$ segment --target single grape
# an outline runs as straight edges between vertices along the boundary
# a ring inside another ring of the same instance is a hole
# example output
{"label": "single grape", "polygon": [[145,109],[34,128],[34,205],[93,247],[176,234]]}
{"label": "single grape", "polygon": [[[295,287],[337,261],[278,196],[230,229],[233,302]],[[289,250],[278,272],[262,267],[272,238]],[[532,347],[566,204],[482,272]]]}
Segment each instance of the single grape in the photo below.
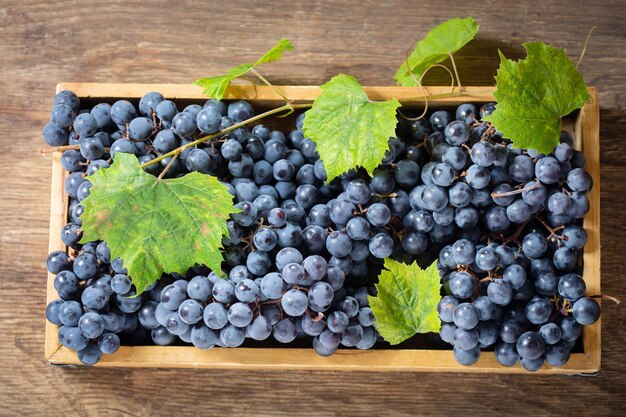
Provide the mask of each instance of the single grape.
{"label": "single grape", "polygon": [[487,294],[490,300],[494,303],[501,306],[508,305],[512,299],[513,295],[513,289],[509,283],[499,279],[497,279],[488,284],[487,290]]}
{"label": "single grape", "polygon": [[273,335],[276,340],[281,343],[289,343],[295,339],[297,335],[297,330],[296,326],[292,320],[288,318],[284,318],[275,324],[273,328]]}
{"label": "single grape", "polygon": [[572,312],[574,318],[579,324],[584,325],[589,325],[595,323],[599,319],[600,315],[600,307],[596,301],[591,298],[587,297],[582,297],[575,301],[573,305]]}
{"label": "single grape", "polygon": [[469,366],[475,364],[478,360],[480,356],[480,348],[477,346],[469,350],[464,350],[456,346],[453,349],[453,354],[456,361],[460,364],[465,366]]}
{"label": "single grape", "polygon": [[[461,329],[467,330],[471,330],[478,324],[479,320],[479,315],[478,311],[474,305],[469,303],[461,303],[456,306],[453,311],[453,320],[455,325]],[[470,348],[474,346],[470,346]]]}
{"label": "single grape", "polygon": [[[444,131],[445,140],[451,145],[458,146],[468,141],[469,139],[469,128],[467,124],[463,121],[457,121],[453,121],[447,124]],[[433,115],[437,113],[436,111]],[[431,122],[432,125],[432,119]]]}
{"label": "single grape", "polygon": [[328,316],[327,321],[327,325],[329,330],[335,333],[339,334],[343,332],[347,329],[349,323],[349,319],[347,315],[343,312],[339,311],[334,311]]}
{"label": "single grape", "polygon": [[568,173],[567,178],[567,185],[572,191],[579,192],[586,192],[590,190],[592,186],[592,178],[584,169],[580,168],[574,168]]}
{"label": "single grape", "polygon": [[468,299],[473,296],[476,290],[476,283],[473,277],[469,273],[465,272],[454,272],[451,276],[448,284],[451,294],[460,299]]}
{"label": "single grape", "polygon": [[514,320],[509,320],[504,321],[500,326],[500,336],[501,340],[507,343],[514,343],[518,340],[519,336],[523,333],[524,329],[523,325],[519,322]]}
{"label": "single grape", "polygon": [[104,320],[102,318],[98,313],[92,312],[88,312],[81,316],[78,322],[78,327],[81,333],[85,338],[90,339],[97,339],[104,332],[105,328]]}
{"label": "single grape", "polygon": [[[331,255],[339,257],[343,257],[348,256],[352,248],[352,241],[349,236],[344,232],[338,231],[334,231],[329,234],[326,240],[326,247],[328,251]],[[371,240],[370,243],[371,246]]]}
{"label": "single grape", "polygon": [[235,295],[234,293],[235,287],[233,283],[227,280],[221,280],[214,283],[212,291],[213,296],[215,301],[226,304],[230,303],[234,299]]}
{"label": "single grape", "polygon": [[[375,235],[370,239],[369,244],[369,249],[372,255],[377,258],[382,259],[389,257],[393,253],[394,247],[394,243],[392,238],[386,232],[382,232]],[[329,248],[329,252],[331,252]]]}
{"label": "single grape", "polygon": [[293,317],[297,317],[303,314],[306,310],[308,306],[308,302],[307,295],[300,290],[296,289],[291,289],[284,294],[281,299],[281,305],[285,313]]}
{"label": "single grape", "polygon": [[510,177],[514,180],[519,183],[526,183],[532,179],[535,174],[535,167],[530,157],[525,155],[518,155],[512,159],[509,165],[508,169]]}
{"label": "single grape", "polygon": [[98,341],[98,346],[101,352],[107,354],[112,354],[118,351],[120,346],[120,339],[118,335],[114,333],[107,333],[102,334]]}
{"label": "single grape", "polygon": [[527,305],[525,310],[525,314],[528,319],[531,323],[539,325],[547,322],[552,314],[552,306],[549,300],[545,298],[539,297],[534,297]]}
{"label": "single grape", "polygon": [[556,344],[550,345],[546,347],[545,352],[545,362],[552,366],[559,367],[564,365],[568,362],[570,355],[570,350],[566,346],[564,342],[557,342]]}
{"label": "single grape", "polygon": [[556,344],[561,338],[561,333],[562,335],[561,329],[557,324],[553,323],[546,323],[540,327],[539,332],[538,332],[546,344],[551,345]]}
{"label": "single grape", "polygon": [[246,334],[251,338],[255,340],[265,340],[271,335],[272,331],[272,326],[270,320],[266,317],[259,315],[247,326],[246,330]]}
{"label": "single grape", "polygon": [[371,196],[371,190],[369,185],[367,181],[359,179],[350,182],[346,190],[346,193],[350,201],[355,204],[366,204],[369,200]]}
{"label": "single grape", "polygon": [[465,330],[457,327],[454,332],[453,338],[453,342],[454,346],[460,349],[464,350],[468,350],[472,349],[478,345],[479,341],[479,335],[476,329]]}
{"label": "single grape", "polygon": [[584,296],[586,291],[586,286],[585,282],[580,275],[571,273],[562,276],[559,280],[558,285],[558,292],[561,296],[567,300],[571,301],[575,301]]}
{"label": "single grape", "polygon": [[516,346],[518,354],[524,359],[531,360],[535,360],[539,358],[544,353],[545,347],[543,340],[538,333],[534,332],[526,332],[520,336],[517,342]]}

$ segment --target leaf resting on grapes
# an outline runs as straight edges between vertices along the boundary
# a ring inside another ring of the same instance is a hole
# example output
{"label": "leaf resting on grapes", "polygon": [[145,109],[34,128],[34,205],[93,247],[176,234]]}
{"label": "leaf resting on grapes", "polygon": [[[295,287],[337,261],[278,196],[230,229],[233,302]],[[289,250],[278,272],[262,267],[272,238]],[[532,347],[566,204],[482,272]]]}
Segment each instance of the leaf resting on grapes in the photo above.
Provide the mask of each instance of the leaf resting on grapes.
{"label": "leaf resting on grapes", "polygon": [[440,328],[440,322],[436,308],[441,298],[440,291],[440,278],[435,262],[423,271],[415,262],[408,265],[387,258],[384,265],[384,269],[379,276],[379,282],[376,286],[378,292],[377,296],[368,296],[369,302],[376,319],[376,327],[385,340],[393,345],[398,344],[418,333],[438,332]]}
{"label": "leaf resting on grapes", "polygon": [[451,19],[441,24],[434,28],[427,34],[425,38],[418,42],[409,57],[400,67],[395,75],[395,79],[398,84],[402,86],[417,86],[416,80],[419,80],[426,70],[433,65],[443,61],[456,52],[473,39],[479,30],[479,26],[471,16],[464,19],[457,18]]}
{"label": "leaf resting on grapes", "polygon": [[562,117],[583,106],[589,98],[587,87],[581,75],[561,48],[557,48],[540,42],[530,42],[523,45],[527,52],[526,59],[517,61],[509,60],[500,52],[501,62],[496,77],[496,90],[494,94],[497,101],[495,112],[483,119],[493,123],[498,130],[507,138],[511,139],[516,148],[533,149],[546,154],[550,152],[558,145],[562,126]]}
{"label": "leaf resting on grapes", "polygon": [[226,90],[232,80],[242,76],[252,69],[261,64],[278,60],[285,51],[295,49],[288,39],[283,38],[273,47],[254,63],[242,64],[231,69],[224,75],[198,79],[194,83],[204,89],[203,93],[208,96],[217,100],[221,100],[224,96]]}
{"label": "leaf resting on grapes", "polygon": [[166,273],[176,272],[184,275],[194,264],[204,264],[220,275],[222,256],[220,251],[222,235],[228,235],[226,223],[230,213],[237,212],[227,188],[214,177],[194,172],[178,178],[162,180],[143,171],[136,157],[130,154],[118,153],[111,168],[99,170],[89,177],[93,185],[87,198],[80,203],[86,207],[82,216],[83,242],[105,240],[110,248],[112,259],[120,257],[139,293]]}
{"label": "leaf resting on grapes", "polygon": [[322,92],[314,102],[312,108],[306,112],[303,128],[304,135],[313,140],[326,169],[328,182],[342,173],[359,166],[365,168],[370,174],[380,163],[389,147],[389,138],[395,136],[396,118],[396,109],[401,106],[397,99],[379,102],[369,100],[362,87],[354,77],[340,74],[321,86]]}

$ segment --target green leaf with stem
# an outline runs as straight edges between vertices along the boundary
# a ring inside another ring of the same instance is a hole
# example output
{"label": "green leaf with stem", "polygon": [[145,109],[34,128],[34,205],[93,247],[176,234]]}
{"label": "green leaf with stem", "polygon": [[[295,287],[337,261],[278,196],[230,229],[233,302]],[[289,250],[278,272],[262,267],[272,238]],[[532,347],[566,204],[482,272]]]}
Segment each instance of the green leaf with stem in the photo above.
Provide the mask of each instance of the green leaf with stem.
{"label": "green leaf with stem", "polygon": [[[193,82],[204,89],[203,93],[208,96],[217,100],[221,100],[224,96],[225,92],[231,81],[244,75],[249,71],[253,71],[258,75],[254,69],[255,67],[264,63],[275,61],[280,58],[285,51],[295,49],[288,39],[283,38],[273,47],[254,63],[242,64],[232,68],[224,75],[202,78]],[[269,84],[264,78],[260,76],[261,80]]]}
{"label": "green leaf with stem", "polygon": [[177,272],[184,275],[187,270],[197,264],[204,264],[221,275],[222,254],[220,250],[223,235],[228,235],[226,221],[231,213],[238,212],[226,187],[215,177],[193,172],[179,178],[169,179],[158,178],[143,171],[136,157],[131,154],[117,153],[110,168],[99,170],[89,177],[92,185],[89,196],[80,203],[86,208],[81,218],[84,233],[81,242],[104,240],[109,246],[112,258],[121,258],[139,294],[165,273]]}
{"label": "green leaf with stem", "polygon": [[[397,71],[395,77],[396,82],[402,86],[416,86],[420,84],[419,80],[426,71],[432,66],[441,62],[450,57],[452,59],[452,55],[473,39],[479,30],[479,26],[471,16],[464,19],[454,18],[449,20],[435,27],[427,34],[425,38],[418,42],[408,58],[402,64]],[[453,60],[454,72],[456,73],[456,67]],[[457,73],[457,82],[459,82],[458,77]]]}
{"label": "green leaf with stem", "polygon": [[376,319],[375,326],[386,341],[393,345],[398,344],[418,333],[438,332],[440,328],[440,322],[437,311],[437,306],[441,298],[440,291],[440,277],[435,261],[427,269],[423,270],[415,262],[409,265],[389,259],[385,259],[384,269],[379,276],[379,282],[376,286],[377,296],[367,296]]}
{"label": "green leaf with stem", "polygon": [[562,126],[562,117],[583,106],[589,98],[587,87],[581,75],[561,48],[557,48],[541,42],[531,42],[523,44],[528,56],[520,61],[509,60],[500,52],[501,62],[496,77],[496,90],[494,94],[497,101],[495,112],[482,119],[492,123],[505,137],[511,139],[515,148],[534,149],[542,153],[549,153],[558,145]]}
{"label": "green leaf with stem", "polygon": [[324,164],[329,182],[342,173],[359,166],[364,168],[370,173],[379,165],[389,147],[389,138],[395,135],[395,129],[397,122],[396,111],[400,105],[397,99],[378,102],[369,100],[362,87],[355,78],[344,74],[339,74],[321,86],[322,92],[314,102],[312,108],[307,111],[303,126],[304,135],[313,140]]}

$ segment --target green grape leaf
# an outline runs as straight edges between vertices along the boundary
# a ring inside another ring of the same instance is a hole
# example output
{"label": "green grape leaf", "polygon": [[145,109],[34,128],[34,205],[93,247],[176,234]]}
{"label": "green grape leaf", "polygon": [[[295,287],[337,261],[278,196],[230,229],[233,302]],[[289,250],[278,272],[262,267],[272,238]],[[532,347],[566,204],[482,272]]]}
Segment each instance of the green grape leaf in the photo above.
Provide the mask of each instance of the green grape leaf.
{"label": "green grape leaf", "polygon": [[384,265],[384,269],[379,276],[379,281],[376,285],[378,296],[368,296],[369,302],[376,319],[375,323],[376,327],[385,340],[393,345],[398,344],[418,333],[438,332],[440,328],[440,322],[437,311],[437,306],[441,298],[440,291],[440,278],[435,261],[427,269],[423,270],[415,263],[408,265],[387,258]]}
{"label": "green grape leaf", "polygon": [[217,100],[221,100],[224,96],[226,90],[232,80],[242,76],[252,69],[261,64],[278,60],[285,51],[294,49],[292,43],[287,39],[283,38],[273,47],[254,63],[242,64],[232,68],[224,75],[202,78],[193,82],[204,89],[203,93],[208,96]]}
{"label": "green grape leaf", "polygon": [[456,52],[473,39],[479,30],[479,26],[471,16],[464,19],[454,18],[449,20],[435,27],[427,34],[425,38],[419,41],[410,55],[402,64],[395,75],[395,79],[399,86],[414,86],[418,85],[416,82],[428,68],[447,59],[449,55]]}
{"label": "green grape leaf", "polygon": [[482,119],[490,122],[507,138],[511,139],[515,148],[532,149],[548,154],[558,145],[562,124],[562,117],[583,106],[589,98],[587,87],[581,75],[561,48],[557,48],[541,42],[530,42],[523,45],[527,52],[527,58],[517,61],[509,60],[500,52],[501,61],[496,77],[496,90],[494,94],[497,101],[495,112]]}
{"label": "green grape leaf", "polygon": [[314,141],[327,173],[328,182],[344,172],[359,166],[363,167],[370,173],[379,165],[389,147],[389,138],[395,136],[396,118],[396,109],[401,106],[397,99],[379,102],[369,100],[362,87],[355,78],[344,74],[339,74],[321,86],[322,92],[315,100],[311,109],[307,111],[303,126],[304,135]]}
{"label": "green grape leaf", "polygon": [[173,179],[160,179],[143,171],[136,157],[131,154],[117,153],[114,162],[110,168],[99,170],[89,177],[92,185],[89,196],[80,203],[86,208],[81,216],[83,233],[82,242],[106,240],[111,252],[111,259],[120,257],[139,293],[166,273],[176,272],[184,275],[187,270],[197,264],[204,264],[220,275],[222,256],[220,251],[222,235],[228,235],[226,221],[230,214],[239,211],[233,206],[232,197],[217,178],[195,172]]}

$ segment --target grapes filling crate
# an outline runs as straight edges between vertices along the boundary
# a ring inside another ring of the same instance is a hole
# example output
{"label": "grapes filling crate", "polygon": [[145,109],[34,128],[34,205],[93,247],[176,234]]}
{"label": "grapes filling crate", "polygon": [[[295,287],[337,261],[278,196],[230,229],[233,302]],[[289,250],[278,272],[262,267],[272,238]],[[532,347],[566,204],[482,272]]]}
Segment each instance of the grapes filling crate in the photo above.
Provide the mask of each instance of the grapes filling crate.
{"label": "grapes filling crate", "polygon": [[[238,369],[283,370],[375,371],[513,373],[526,372],[519,363],[512,367],[501,366],[492,355],[482,355],[474,366],[462,366],[454,360],[452,350],[431,347],[426,343],[406,347],[378,348],[363,350],[341,348],[333,355],[324,358],[310,348],[264,347],[264,342],[256,342],[253,347],[198,349],[189,346],[121,346],[116,353],[103,356],[96,366],[107,367],[219,368]],[[597,90],[589,88],[590,99],[583,107],[563,119],[564,129],[573,133],[575,147],[583,152],[586,162],[586,169],[593,179],[593,187],[588,194],[590,208],[583,225],[588,236],[583,253],[583,277],[589,297],[600,295],[600,171],[599,148],[599,110]],[[111,103],[123,99],[136,103],[148,91],[157,91],[179,104],[202,104],[206,99],[201,88],[191,85],[159,84],[120,84],[62,83],[57,86],[57,91],[72,90],[88,106],[103,102]],[[394,98],[402,102],[403,109],[421,111],[424,105],[422,94],[429,96],[428,107],[435,109],[450,109],[464,103],[482,104],[494,101],[494,87],[463,87],[463,94],[448,94],[451,87],[424,87],[422,91],[412,87],[363,87],[370,100],[390,100]],[[264,86],[230,85],[224,97],[225,101],[246,100],[259,110],[263,111],[284,105],[285,99],[278,92],[282,93],[294,104],[312,103],[322,92],[317,86]],[[601,351],[601,325],[599,320],[592,324],[584,326],[581,347],[573,352],[570,359],[563,367],[553,367],[546,364],[537,372],[544,374],[584,374],[595,373],[600,369]],[[49,251],[70,251],[59,235],[68,218],[69,197],[64,188],[65,172],[61,164],[61,151],[52,153],[51,207]],[[61,345],[57,336],[58,326],[46,322],[45,355],[49,363],[55,365],[76,365],[80,363],[74,351]],[[57,299],[54,283],[55,275],[49,272],[47,283],[47,303]],[[266,123],[278,126],[289,119],[274,118]]]}

